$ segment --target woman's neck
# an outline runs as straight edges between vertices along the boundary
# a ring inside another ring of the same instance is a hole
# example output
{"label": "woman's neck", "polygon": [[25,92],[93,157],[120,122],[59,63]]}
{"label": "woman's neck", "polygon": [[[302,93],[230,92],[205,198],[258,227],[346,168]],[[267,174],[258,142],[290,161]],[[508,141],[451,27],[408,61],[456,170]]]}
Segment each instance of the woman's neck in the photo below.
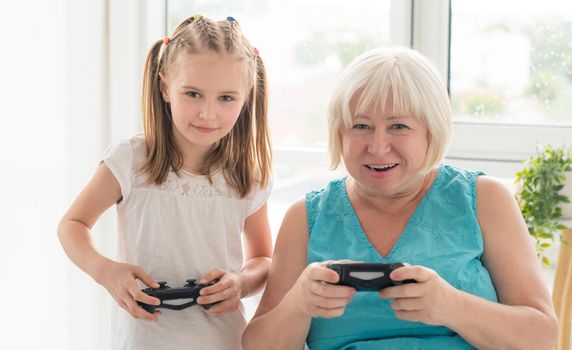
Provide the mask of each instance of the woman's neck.
{"label": "woman's neck", "polygon": [[420,176],[419,180],[414,183],[407,192],[397,194],[390,196],[376,196],[368,193],[360,189],[353,178],[349,178],[348,193],[352,202],[356,200],[367,208],[375,210],[380,213],[392,216],[408,215],[417,207],[430,188],[437,174],[437,169],[430,171],[427,175]]}

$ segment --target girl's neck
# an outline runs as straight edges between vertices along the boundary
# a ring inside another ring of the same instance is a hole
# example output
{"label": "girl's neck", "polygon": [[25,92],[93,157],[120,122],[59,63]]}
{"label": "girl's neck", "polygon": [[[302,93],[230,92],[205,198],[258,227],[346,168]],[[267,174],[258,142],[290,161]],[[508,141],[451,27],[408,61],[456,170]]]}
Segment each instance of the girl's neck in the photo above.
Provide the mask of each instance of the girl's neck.
{"label": "girl's neck", "polygon": [[209,151],[198,148],[194,149],[184,148],[186,149],[178,148],[181,153],[183,161],[182,164],[182,170],[192,174],[200,174],[203,166],[203,161],[206,154]]}
{"label": "girl's neck", "polygon": [[193,144],[189,142],[175,131],[174,137],[177,148],[181,154],[183,162],[182,163],[182,170],[192,174],[200,174],[203,166],[204,159],[206,155],[213,147],[213,145],[205,146]]}

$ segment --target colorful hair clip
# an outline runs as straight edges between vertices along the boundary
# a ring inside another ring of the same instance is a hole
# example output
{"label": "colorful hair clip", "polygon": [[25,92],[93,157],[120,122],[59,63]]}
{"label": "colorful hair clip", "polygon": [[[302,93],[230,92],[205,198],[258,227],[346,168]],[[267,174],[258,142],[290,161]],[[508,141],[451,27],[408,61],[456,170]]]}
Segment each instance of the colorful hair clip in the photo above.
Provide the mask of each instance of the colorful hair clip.
{"label": "colorful hair clip", "polygon": [[253,47],[253,52],[256,57],[260,56],[259,55],[259,52],[257,48],[255,47]]}
{"label": "colorful hair clip", "polygon": [[192,17],[194,21],[198,21],[202,18],[205,17],[201,14],[194,14],[196,15],[192,15],[194,16]]}
{"label": "colorful hair clip", "polygon": [[235,18],[231,17],[233,16],[228,16],[226,19],[227,21],[232,22],[236,21]]}
{"label": "colorful hair clip", "polygon": [[171,39],[167,36],[165,36],[162,41],[163,45],[165,45],[165,46],[169,44],[170,40]]}

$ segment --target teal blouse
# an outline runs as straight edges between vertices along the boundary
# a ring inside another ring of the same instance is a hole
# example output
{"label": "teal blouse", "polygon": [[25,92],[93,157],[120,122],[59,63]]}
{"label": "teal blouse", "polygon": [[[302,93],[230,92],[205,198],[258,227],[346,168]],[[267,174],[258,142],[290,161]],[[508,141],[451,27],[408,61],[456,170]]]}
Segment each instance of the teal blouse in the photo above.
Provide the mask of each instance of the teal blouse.
{"label": "teal blouse", "polygon": [[[484,173],[470,171],[447,165],[441,165],[433,184],[414,212],[397,242],[386,258],[380,256],[367,239],[348,197],[345,187],[345,178],[332,181],[325,189],[308,193],[305,197],[309,231],[308,263],[330,260],[347,259],[366,262],[404,262],[414,265],[421,265],[432,269],[455,288],[498,303],[497,295],[488,271],[482,264],[483,240],[476,212],[476,178]],[[447,327],[433,326],[418,322],[405,321],[397,319],[387,300],[380,298],[376,292],[359,292],[354,297],[342,316],[337,318],[313,318],[307,339],[309,349],[351,349],[355,350],[376,349],[474,349],[464,339]]]}

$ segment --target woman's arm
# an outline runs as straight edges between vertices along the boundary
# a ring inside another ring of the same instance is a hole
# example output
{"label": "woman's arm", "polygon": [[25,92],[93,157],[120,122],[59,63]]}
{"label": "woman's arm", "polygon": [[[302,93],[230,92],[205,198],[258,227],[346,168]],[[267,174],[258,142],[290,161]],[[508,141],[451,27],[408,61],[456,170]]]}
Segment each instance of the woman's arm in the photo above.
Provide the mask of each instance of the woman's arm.
{"label": "woman's arm", "polygon": [[499,299],[500,304],[492,303],[462,292],[457,302],[467,306],[450,326],[466,339],[480,349],[500,349],[504,348],[523,349],[553,349],[557,338],[558,326],[548,289],[542,277],[539,261],[537,257],[525,223],[518,207],[510,191],[498,181],[488,177],[479,177],[477,184],[477,210],[479,222],[483,233],[484,247],[483,261],[490,273]]}
{"label": "woman's arm", "polygon": [[255,315],[245,331],[242,340],[244,349],[303,349],[311,321],[313,316],[326,317],[337,317],[341,315],[355,292],[354,288],[329,284],[337,282],[339,278],[337,273],[325,267],[327,262],[307,264],[308,231],[305,204],[305,200],[300,200],[289,209],[283,221],[277,240],[272,262],[269,280],[261,302]]}
{"label": "woman's arm", "polygon": [[292,287],[306,266],[308,235],[306,216],[305,202],[301,200],[291,206],[284,218],[276,241],[268,283],[256,313],[244,332],[242,341],[244,349],[303,349],[306,337],[310,324],[311,317],[300,311],[295,298],[284,297]]}

